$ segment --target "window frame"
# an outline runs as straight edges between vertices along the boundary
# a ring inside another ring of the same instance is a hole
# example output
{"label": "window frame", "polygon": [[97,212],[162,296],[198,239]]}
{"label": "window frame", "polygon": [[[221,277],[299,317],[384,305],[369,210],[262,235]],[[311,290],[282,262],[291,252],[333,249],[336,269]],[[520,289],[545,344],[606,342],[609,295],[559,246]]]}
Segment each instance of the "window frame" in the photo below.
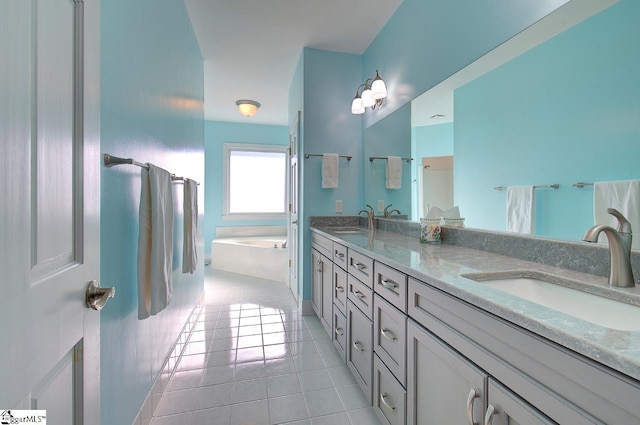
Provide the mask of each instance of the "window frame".
{"label": "window frame", "polygon": [[[287,209],[288,197],[287,193],[288,181],[288,146],[284,145],[256,144],[238,143],[223,143],[223,209],[222,216],[223,220],[286,220],[288,212]],[[258,152],[273,153],[283,153],[285,156],[284,166],[285,175],[283,191],[284,195],[283,212],[281,213],[266,212],[260,213],[253,212],[249,213],[234,213],[230,212],[230,156],[232,151]]]}

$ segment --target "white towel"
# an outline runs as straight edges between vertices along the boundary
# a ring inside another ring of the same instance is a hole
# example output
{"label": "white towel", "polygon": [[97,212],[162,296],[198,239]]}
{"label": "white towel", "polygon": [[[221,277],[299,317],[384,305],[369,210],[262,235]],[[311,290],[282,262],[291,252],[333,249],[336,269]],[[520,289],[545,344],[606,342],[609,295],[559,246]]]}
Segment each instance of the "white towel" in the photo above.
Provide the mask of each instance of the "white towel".
{"label": "white towel", "polygon": [[[594,220],[595,224],[604,224],[617,228],[617,219],[606,212],[607,208],[614,208],[621,212],[631,224],[631,230],[635,234],[632,240],[632,249],[640,249],[640,180],[627,180],[623,181],[595,182],[594,186]],[[598,243],[607,243],[606,235],[601,232]]]}
{"label": "white towel", "polygon": [[535,234],[535,193],[534,186],[516,186],[507,188],[507,231],[516,233],[531,234]]}
{"label": "white towel", "polygon": [[138,261],[138,318],[142,320],[161,311],[170,303],[172,296],[173,217],[173,202],[170,172],[148,163],[149,169],[141,168],[141,188],[139,218]]}
{"label": "white towel", "polygon": [[197,236],[198,206],[197,183],[193,180],[185,178],[184,183],[183,212],[184,216],[183,235],[183,250],[182,273],[188,273],[192,274],[196,271],[197,265],[197,248],[196,244]]}
{"label": "white towel", "polygon": [[395,156],[388,156],[386,163],[386,189],[401,189],[402,173],[402,158]]}
{"label": "white towel", "polygon": [[338,174],[339,162],[338,164],[339,156],[336,154],[324,154],[322,162],[322,188],[338,188]]}

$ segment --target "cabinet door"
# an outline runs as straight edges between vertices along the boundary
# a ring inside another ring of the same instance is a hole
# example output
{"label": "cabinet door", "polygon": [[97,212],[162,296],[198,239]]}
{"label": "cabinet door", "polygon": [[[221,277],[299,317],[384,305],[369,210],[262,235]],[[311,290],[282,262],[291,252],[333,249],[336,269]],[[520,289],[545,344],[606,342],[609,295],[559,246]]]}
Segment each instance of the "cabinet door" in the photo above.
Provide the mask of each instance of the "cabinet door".
{"label": "cabinet door", "polygon": [[484,421],[484,425],[551,425],[557,423],[544,415],[517,395],[494,379],[489,378],[488,387],[488,405]]}
{"label": "cabinet door", "polygon": [[372,331],[373,325],[366,315],[349,300],[347,303],[347,343],[346,347],[347,361],[347,365],[351,371],[369,403],[371,404],[372,390],[372,357],[373,353],[372,346]]}
{"label": "cabinet door", "polygon": [[346,360],[346,352],[345,348],[347,343],[347,321],[346,317],[339,309],[334,306],[333,313],[333,343],[344,363]]}
{"label": "cabinet door", "polygon": [[314,249],[312,252],[312,265],[313,269],[312,274],[312,295],[311,299],[313,308],[318,318],[322,318],[322,258],[320,253]]}
{"label": "cabinet door", "polygon": [[333,299],[333,263],[327,258],[321,255],[322,271],[321,283],[322,287],[322,310],[321,321],[328,335],[331,336],[332,327]]}
{"label": "cabinet door", "polygon": [[347,274],[344,270],[339,267],[334,263],[333,272],[333,298],[334,308],[338,307],[343,314],[346,312],[347,290],[348,286],[347,279]]}
{"label": "cabinet door", "polygon": [[407,425],[444,424],[462,424],[481,423],[486,402],[486,393],[487,377],[486,373],[455,351],[446,345],[425,329],[409,320],[408,325],[407,368]]}
{"label": "cabinet door", "polygon": [[405,315],[377,294],[374,295],[374,351],[380,358],[403,386],[406,386],[406,325],[407,319]]}

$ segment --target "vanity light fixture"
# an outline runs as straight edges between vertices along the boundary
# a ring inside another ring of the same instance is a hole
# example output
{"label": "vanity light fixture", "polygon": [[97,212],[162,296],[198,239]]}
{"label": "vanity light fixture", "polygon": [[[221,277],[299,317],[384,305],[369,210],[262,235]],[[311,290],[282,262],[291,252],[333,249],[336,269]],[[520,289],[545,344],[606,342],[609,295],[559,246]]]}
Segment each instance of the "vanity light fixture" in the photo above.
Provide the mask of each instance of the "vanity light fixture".
{"label": "vanity light fixture", "polygon": [[241,114],[247,117],[251,117],[256,115],[259,107],[261,106],[260,103],[252,100],[248,100],[244,99],[245,100],[237,100],[236,103]]}
{"label": "vanity light fixture", "polygon": [[367,106],[374,110],[377,106],[381,106],[383,100],[387,95],[387,91],[385,83],[379,75],[378,70],[376,70],[376,77],[367,79],[367,80],[357,88],[355,97],[352,102],[351,112],[354,114],[360,114],[364,113]]}

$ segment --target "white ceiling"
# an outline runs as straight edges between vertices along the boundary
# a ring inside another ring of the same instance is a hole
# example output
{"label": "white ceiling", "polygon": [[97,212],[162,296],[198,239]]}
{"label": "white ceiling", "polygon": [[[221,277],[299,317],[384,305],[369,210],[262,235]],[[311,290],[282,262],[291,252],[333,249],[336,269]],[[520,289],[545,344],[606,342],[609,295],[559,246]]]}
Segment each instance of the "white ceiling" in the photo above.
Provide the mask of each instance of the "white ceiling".
{"label": "white ceiling", "polygon": [[[205,119],[218,121],[286,125],[288,118],[288,92],[301,51],[303,47],[358,54],[362,54],[398,7],[402,0],[184,0],[204,59]],[[237,99],[252,99],[262,104],[256,116],[249,118],[240,115],[235,104]]]}

